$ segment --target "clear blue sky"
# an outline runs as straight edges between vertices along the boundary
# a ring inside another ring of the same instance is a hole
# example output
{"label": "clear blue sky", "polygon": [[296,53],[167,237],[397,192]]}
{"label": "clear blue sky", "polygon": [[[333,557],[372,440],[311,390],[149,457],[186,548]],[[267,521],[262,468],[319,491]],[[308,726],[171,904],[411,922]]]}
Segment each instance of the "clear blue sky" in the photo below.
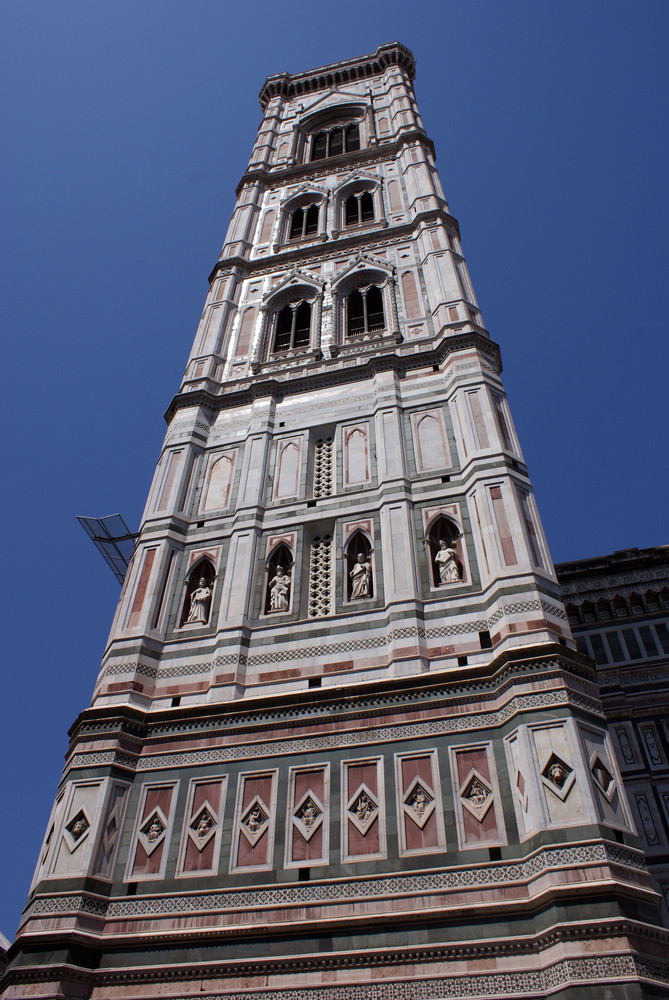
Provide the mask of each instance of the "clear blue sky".
{"label": "clear blue sky", "polygon": [[89,701],[118,593],[116,581],[76,522],[75,515],[119,512],[137,526],[164,432],[163,414],[179,381],[234,201],[261,115],[256,96],[268,73],[295,72],[371,51],[396,38],[413,49],[417,62],[417,96],[453,213],[460,220],[464,247],[487,327],[502,349],[506,386],[555,561],[667,542],[667,344],[665,292],[668,277],[667,60],[669,5],[665,0],[562,0],[439,0],[407,4],[387,0],[237,4],[223,0],[15,0],[2,6],[4,251],[2,280],[5,433],[4,538],[3,795],[0,930],[13,937],[30,880],[67,746],[66,729]]}

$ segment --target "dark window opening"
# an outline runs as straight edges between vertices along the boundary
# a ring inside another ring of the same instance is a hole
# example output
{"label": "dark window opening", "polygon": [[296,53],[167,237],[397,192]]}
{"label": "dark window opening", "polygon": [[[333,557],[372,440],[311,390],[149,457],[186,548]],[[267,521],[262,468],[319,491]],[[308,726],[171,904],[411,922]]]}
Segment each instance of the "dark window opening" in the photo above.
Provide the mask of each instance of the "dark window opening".
{"label": "dark window opening", "polygon": [[308,688],[321,688],[321,677],[313,677],[308,679]]}
{"label": "dark window opening", "polygon": [[366,191],[365,192],[350,195],[346,200],[345,205],[345,226],[351,226],[361,225],[366,222],[374,220],[374,209],[373,198],[370,192]]}
{"label": "dark window opening", "polygon": [[501,847],[490,847],[489,850],[489,861],[497,861],[501,860]]}
{"label": "dark window opening", "polygon": [[347,314],[347,334],[351,336],[379,331],[385,329],[385,322],[383,306],[383,297],[381,289],[375,284],[364,288],[356,289],[350,293],[346,300]]}
{"label": "dark window opening", "polygon": [[490,633],[488,630],[483,630],[478,633],[479,637],[480,645],[481,649],[487,649],[492,648],[492,643]]}
{"label": "dark window opening", "polygon": [[318,204],[314,204],[309,206],[296,209],[291,216],[290,227],[288,239],[293,240],[316,234],[318,232],[319,208]]}
{"label": "dark window opening", "polygon": [[136,895],[137,889],[137,882],[132,883],[128,884],[127,893],[128,896],[132,896]]}
{"label": "dark window opening", "polygon": [[273,352],[278,353],[308,346],[310,341],[311,311],[311,304],[305,301],[286,304],[277,314],[274,341]]}
{"label": "dark window opening", "polygon": [[466,666],[468,663],[468,659],[466,655],[462,656],[458,656],[457,659],[458,666]]}
{"label": "dark window opening", "polygon": [[308,881],[310,878],[310,867],[298,868],[298,881]]}
{"label": "dark window opening", "polygon": [[311,150],[311,161],[318,160],[338,155],[347,152],[355,151],[360,149],[360,141],[359,128],[357,124],[351,123],[345,127],[336,126],[328,130],[323,130],[313,135]]}
{"label": "dark window opening", "polygon": [[172,698],[171,703],[171,707],[177,707],[180,705],[181,701],[181,697],[180,696],[176,696]]}

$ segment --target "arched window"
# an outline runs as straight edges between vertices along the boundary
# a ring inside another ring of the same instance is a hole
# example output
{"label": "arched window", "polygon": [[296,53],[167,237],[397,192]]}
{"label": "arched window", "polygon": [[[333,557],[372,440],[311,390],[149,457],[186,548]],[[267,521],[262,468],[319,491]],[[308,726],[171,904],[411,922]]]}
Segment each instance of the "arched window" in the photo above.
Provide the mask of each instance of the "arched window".
{"label": "arched window", "polygon": [[372,194],[368,191],[364,191],[356,193],[350,194],[346,199],[344,207],[344,222],[346,227],[360,226],[364,223],[374,220],[374,206]]}
{"label": "arched window", "polygon": [[205,558],[197,562],[190,570],[187,579],[186,591],[180,618],[180,627],[187,625],[207,625],[210,619],[211,606],[215,577],[215,570],[210,560]]}
{"label": "arched window", "polygon": [[264,607],[265,613],[285,613],[290,610],[292,587],[292,571],[293,563],[292,552],[285,543],[281,543],[273,551],[267,564],[267,572]]}
{"label": "arched window", "polygon": [[348,336],[353,336],[371,333],[385,329],[385,322],[382,290],[380,286],[372,284],[355,289],[345,297],[345,311],[346,317],[345,328]]}
{"label": "arched window", "polygon": [[365,600],[374,597],[374,585],[371,558],[371,545],[363,532],[357,530],[351,537],[346,547],[344,568],[346,577],[344,589],[348,600]]}
{"label": "arched window", "polygon": [[283,306],[276,315],[274,333],[272,345],[272,353],[280,353],[300,348],[308,347],[310,342],[312,309],[310,302],[303,299],[290,302]]}
{"label": "arched window", "polygon": [[311,161],[323,159],[360,149],[360,135],[358,123],[351,123],[347,125],[337,125],[327,129],[321,130],[311,136]]}
{"label": "arched window", "polygon": [[430,560],[432,579],[435,586],[463,581],[463,567],[461,545],[461,539],[457,526],[443,515],[439,515],[432,524],[428,533],[428,555]]}
{"label": "arched window", "polygon": [[290,217],[290,223],[288,237],[289,240],[298,240],[318,233],[319,219],[319,204],[311,204],[311,205],[299,207],[293,211]]}

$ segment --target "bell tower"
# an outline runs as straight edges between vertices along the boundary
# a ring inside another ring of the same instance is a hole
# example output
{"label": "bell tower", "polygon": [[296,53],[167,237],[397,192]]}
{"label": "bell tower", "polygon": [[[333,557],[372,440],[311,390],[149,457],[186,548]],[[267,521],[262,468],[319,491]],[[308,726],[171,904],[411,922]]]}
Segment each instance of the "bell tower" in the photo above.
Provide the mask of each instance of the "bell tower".
{"label": "bell tower", "polygon": [[590,659],[576,651],[502,383],[499,349],[486,330],[413,91],[414,59],[404,46],[392,42],[367,55],[308,72],[270,76],[259,93],[263,116],[180,387],[167,412],[167,432],[90,706],[74,722],[67,762],[1,995],[94,998],[212,997],[329,1000],[472,996],[655,997],[662,994],[669,950],[608,735]]}

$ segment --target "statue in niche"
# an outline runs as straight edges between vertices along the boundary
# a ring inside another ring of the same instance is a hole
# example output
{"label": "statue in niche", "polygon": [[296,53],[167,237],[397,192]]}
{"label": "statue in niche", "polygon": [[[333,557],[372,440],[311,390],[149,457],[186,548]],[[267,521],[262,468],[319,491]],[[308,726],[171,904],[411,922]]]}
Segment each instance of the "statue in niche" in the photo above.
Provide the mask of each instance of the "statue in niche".
{"label": "statue in niche", "polygon": [[71,833],[74,839],[77,840],[81,838],[88,828],[88,821],[82,816],[76,820],[76,821],[72,826]]}
{"label": "statue in niche", "polygon": [[318,816],[314,803],[310,800],[307,801],[301,812],[300,818],[302,822],[307,829],[310,829],[317,820]]}
{"label": "statue in niche", "polygon": [[201,576],[198,587],[191,595],[190,608],[186,623],[189,624],[207,624],[209,617],[209,609],[212,593],[211,588],[206,578]]}
{"label": "statue in niche", "polygon": [[246,821],[247,828],[253,833],[256,833],[260,828],[264,818],[258,805],[255,805]]}
{"label": "statue in niche", "polygon": [[276,570],[276,574],[269,583],[270,599],[270,611],[289,611],[289,595],[291,579],[289,574],[284,572],[283,567],[279,565]]}
{"label": "statue in niche", "polygon": [[366,598],[371,597],[371,563],[364,553],[359,553],[357,559],[349,573],[351,581],[351,599]]}
{"label": "statue in niche", "polygon": [[439,580],[441,584],[454,582],[462,580],[456,552],[454,545],[454,541],[449,542],[443,539],[439,543],[439,548],[434,560],[437,566],[439,575]]}

